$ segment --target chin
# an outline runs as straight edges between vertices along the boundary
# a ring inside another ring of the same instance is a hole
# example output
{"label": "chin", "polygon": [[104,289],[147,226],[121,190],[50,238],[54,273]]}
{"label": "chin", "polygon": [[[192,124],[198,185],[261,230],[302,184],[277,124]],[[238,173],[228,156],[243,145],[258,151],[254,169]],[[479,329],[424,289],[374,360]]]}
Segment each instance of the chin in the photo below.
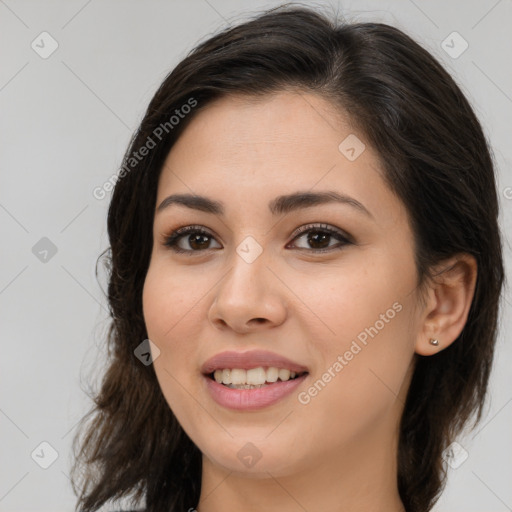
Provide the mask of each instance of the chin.
{"label": "chin", "polygon": [[198,445],[204,455],[212,464],[230,472],[234,472],[252,478],[269,478],[269,472],[273,476],[285,476],[300,470],[300,460],[304,460],[303,456],[292,446],[287,446],[284,439],[276,438],[271,441],[260,437],[260,439],[246,435],[219,442],[213,445],[207,446],[203,449]]}

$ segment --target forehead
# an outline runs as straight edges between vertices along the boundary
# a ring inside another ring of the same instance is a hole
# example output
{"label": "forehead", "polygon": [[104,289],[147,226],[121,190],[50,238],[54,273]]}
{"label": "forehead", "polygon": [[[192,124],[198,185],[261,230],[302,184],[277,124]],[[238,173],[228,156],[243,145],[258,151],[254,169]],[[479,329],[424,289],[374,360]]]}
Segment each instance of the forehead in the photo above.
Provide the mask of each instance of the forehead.
{"label": "forehead", "polygon": [[195,141],[194,147],[199,150],[204,149],[212,153],[222,153],[223,149],[215,150],[221,142],[237,151],[238,157],[248,159],[258,153],[264,153],[270,150],[277,154],[284,152],[289,159],[292,155],[287,150],[293,148],[299,157],[308,148],[315,148],[322,151],[316,156],[330,158],[339,156],[338,140],[345,132],[347,136],[354,132],[350,119],[331,103],[319,96],[311,93],[303,93],[287,91],[258,97],[238,94],[220,98],[205,106],[187,128],[174,147],[179,151],[179,145],[189,145]]}
{"label": "forehead", "polygon": [[224,203],[244,201],[246,207],[260,201],[267,209],[267,202],[278,195],[303,190],[334,190],[354,197],[364,204],[368,203],[368,209],[381,209],[375,215],[399,215],[401,204],[384,182],[378,155],[365,140],[364,135],[355,129],[349,118],[331,103],[315,94],[282,92],[263,97],[227,96],[215,101],[200,111],[183,132],[166,159],[160,178],[157,204],[170,193],[189,193],[219,197]]}

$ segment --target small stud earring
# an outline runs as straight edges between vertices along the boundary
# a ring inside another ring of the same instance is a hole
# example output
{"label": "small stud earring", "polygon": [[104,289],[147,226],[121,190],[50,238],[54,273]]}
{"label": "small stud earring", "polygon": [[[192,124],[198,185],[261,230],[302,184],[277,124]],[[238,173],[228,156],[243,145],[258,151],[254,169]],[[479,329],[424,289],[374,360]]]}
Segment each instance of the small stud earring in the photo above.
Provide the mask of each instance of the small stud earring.
{"label": "small stud earring", "polygon": [[439,345],[439,341],[436,339],[431,338],[430,340],[430,344],[435,345],[433,346],[437,346]]}

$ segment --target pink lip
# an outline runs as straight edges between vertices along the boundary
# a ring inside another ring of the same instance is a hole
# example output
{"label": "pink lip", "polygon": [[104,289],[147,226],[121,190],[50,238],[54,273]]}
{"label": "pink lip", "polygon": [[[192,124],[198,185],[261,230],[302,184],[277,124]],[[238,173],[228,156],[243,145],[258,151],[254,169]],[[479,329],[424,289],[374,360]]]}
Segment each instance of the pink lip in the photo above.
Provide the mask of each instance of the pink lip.
{"label": "pink lip", "polygon": [[288,369],[297,373],[307,372],[308,368],[277,354],[268,351],[256,350],[243,352],[227,351],[217,354],[208,360],[202,365],[201,370],[203,374],[208,375],[218,369],[250,369],[260,367],[268,368],[269,367],[276,367],[280,369]]}
{"label": "pink lip", "polygon": [[253,350],[244,352],[227,351],[217,354],[208,360],[202,365],[201,372],[203,373],[206,387],[211,397],[220,405],[231,409],[242,410],[255,410],[272,405],[291,393],[303,382],[307,375],[305,374],[292,380],[282,382],[278,381],[260,388],[248,389],[233,389],[218,383],[209,376],[217,369],[250,369],[260,367],[275,367],[279,369],[288,369],[297,373],[308,372],[308,368],[285,357],[268,351]]}
{"label": "pink lip", "polygon": [[214,400],[220,405],[231,409],[248,411],[260,409],[274,404],[293,392],[306,378],[308,374],[305,374],[292,380],[283,382],[279,381],[260,388],[250,389],[233,389],[218,383],[207,376],[203,377],[206,382],[206,386],[208,391]]}

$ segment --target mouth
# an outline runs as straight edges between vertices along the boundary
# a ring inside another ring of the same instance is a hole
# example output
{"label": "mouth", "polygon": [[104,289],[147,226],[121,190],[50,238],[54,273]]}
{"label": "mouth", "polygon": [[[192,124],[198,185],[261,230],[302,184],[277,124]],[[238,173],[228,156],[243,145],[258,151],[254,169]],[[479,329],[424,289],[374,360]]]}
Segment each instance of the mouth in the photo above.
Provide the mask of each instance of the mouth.
{"label": "mouth", "polygon": [[201,369],[204,379],[206,393],[219,405],[229,409],[241,411],[249,411],[265,408],[291,396],[309,375],[309,368],[280,355],[267,351],[253,350],[244,352],[228,351],[215,355],[204,363]]}

